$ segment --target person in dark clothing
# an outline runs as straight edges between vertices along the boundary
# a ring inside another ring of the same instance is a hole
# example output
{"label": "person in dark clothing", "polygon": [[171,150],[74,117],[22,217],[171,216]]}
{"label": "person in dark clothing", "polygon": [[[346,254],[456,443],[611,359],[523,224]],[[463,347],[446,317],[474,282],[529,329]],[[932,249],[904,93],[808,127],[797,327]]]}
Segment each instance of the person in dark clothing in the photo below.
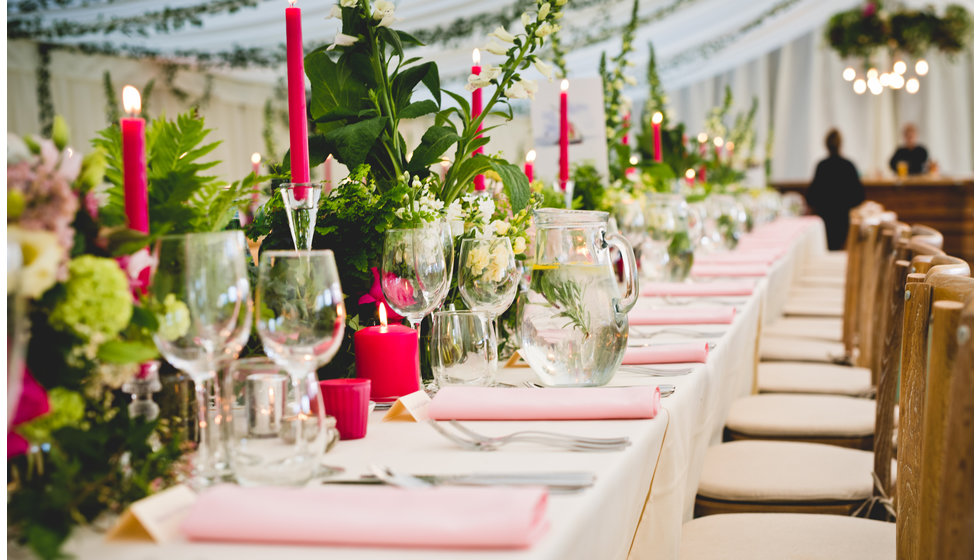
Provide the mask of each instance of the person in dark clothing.
{"label": "person in dark clothing", "polygon": [[843,249],[847,236],[849,224],[849,210],[865,200],[865,191],[854,164],[840,156],[841,136],[838,130],[832,129],[826,136],[825,144],[829,152],[829,157],[819,162],[812,181],[805,194],[807,202],[813,212],[821,217],[825,224],[828,249],[833,251]]}
{"label": "person in dark clothing", "polygon": [[928,160],[928,153],[924,146],[917,144],[917,127],[913,124],[908,122],[903,129],[904,145],[898,147],[891,159],[889,164],[892,170],[898,173],[898,161],[905,161],[908,167],[907,172],[911,175],[925,173],[927,170],[926,164]]}

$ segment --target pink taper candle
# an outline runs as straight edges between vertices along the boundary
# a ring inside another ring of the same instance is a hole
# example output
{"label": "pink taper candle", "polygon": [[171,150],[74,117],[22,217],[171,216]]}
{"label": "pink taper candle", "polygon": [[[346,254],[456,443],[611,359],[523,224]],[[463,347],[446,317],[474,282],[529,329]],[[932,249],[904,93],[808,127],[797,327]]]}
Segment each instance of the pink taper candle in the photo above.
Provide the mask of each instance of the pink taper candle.
{"label": "pink taper candle", "polygon": [[721,157],[721,150],[724,143],[723,139],[720,137],[715,137],[713,141],[715,148],[715,159],[720,161]]}
{"label": "pink taper candle", "polygon": [[536,151],[532,149],[528,152],[526,156],[524,170],[530,184],[534,179],[534,161],[536,158]]}
{"label": "pink taper candle", "polygon": [[622,145],[629,145],[629,136],[628,132],[630,127],[630,122],[631,114],[628,110],[624,116],[624,126],[625,132],[621,140]]}
{"label": "pink taper candle", "polygon": [[661,125],[663,118],[662,112],[655,112],[651,119],[652,125],[653,147],[653,155],[654,161],[659,163],[663,162],[662,151]]}
{"label": "pink taper candle", "polygon": [[[292,183],[308,183],[310,179],[308,144],[305,78],[303,55],[301,10],[294,5],[296,0],[289,0],[290,6],[285,9],[286,25],[286,41],[290,150],[290,164]],[[297,188],[294,195],[298,199],[305,198],[305,188]]]}
{"label": "pink taper candle", "polygon": [[149,234],[146,145],[145,140],[145,121],[138,116],[141,109],[141,101],[139,92],[135,87],[128,85],[123,88],[123,105],[127,116],[121,119],[124,201],[124,206],[129,229]]}
{"label": "pink taper candle", "polygon": [[[474,120],[483,112],[482,95],[482,88],[477,88],[472,92],[471,107],[471,116]],[[479,49],[474,49],[472,57],[473,65],[471,68],[471,73],[478,76],[482,70],[480,63],[480,54]],[[485,191],[485,179],[483,175],[475,175],[474,182],[474,191]],[[472,153],[475,155],[484,153],[483,147],[481,146]],[[482,122],[478,129],[482,131]],[[477,136],[482,138],[482,133]]]}
{"label": "pink taper candle", "polygon": [[569,174],[568,147],[569,141],[568,104],[568,96],[567,91],[569,87],[569,83],[567,79],[563,79],[560,85],[560,118],[559,143],[560,147],[559,162],[559,182],[562,192],[566,191]]}
{"label": "pink taper candle", "polygon": [[[707,133],[702,132],[698,134],[697,139],[699,143],[699,152],[702,159],[705,159],[707,151],[707,143],[708,137]],[[698,172],[698,177],[701,182],[706,182],[706,166],[702,163]]]}

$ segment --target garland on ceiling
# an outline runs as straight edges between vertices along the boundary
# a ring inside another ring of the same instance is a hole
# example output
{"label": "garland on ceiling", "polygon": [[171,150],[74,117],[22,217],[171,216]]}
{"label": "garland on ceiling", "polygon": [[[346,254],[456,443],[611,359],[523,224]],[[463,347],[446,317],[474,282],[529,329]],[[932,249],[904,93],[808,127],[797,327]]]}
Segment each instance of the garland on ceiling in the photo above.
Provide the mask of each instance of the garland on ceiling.
{"label": "garland on ceiling", "polygon": [[957,4],[947,4],[944,15],[940,17],[932,6],[919,11],[900,7],[894,11],[884,10],[880,1],[875,0],[856,8],[838,13],[831,17],[825,28],[825,37],[830,46],[843,58],[854,56],[862,58],[867,62],[873,53],[881,48],[894,52],[904,52],[918,58],[931,48],[935,48],[944,53],[954,55],[966,48],[972,27],[972,17],[966,8]]}

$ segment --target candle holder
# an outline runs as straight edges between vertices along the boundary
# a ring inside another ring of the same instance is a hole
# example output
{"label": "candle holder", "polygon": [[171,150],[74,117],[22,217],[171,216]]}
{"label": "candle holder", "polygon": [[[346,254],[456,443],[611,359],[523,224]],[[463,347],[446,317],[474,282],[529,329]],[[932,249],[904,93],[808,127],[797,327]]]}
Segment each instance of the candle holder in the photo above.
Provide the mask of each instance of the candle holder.
{"label": "candle holder", "polygon": [[161,391],[162,387],[159,376],[160,363],[156,361],[150,361],[140,364],[140,372],[132,379],[123,384],[122,391],[131,395],[132,401],[128,406],[128,411],[131,418],[144,417],[148,422],[157,419],[160,414],[160,406],[153,401],[152,394]]}
{"label": "candle holder", "polygon": [[305,183],[286,183],[279,187],[286,211],[289,228],[296,250],[310,250],[312,246],[313,234],[319,202],[323,189],[323,183],[315,182]]}

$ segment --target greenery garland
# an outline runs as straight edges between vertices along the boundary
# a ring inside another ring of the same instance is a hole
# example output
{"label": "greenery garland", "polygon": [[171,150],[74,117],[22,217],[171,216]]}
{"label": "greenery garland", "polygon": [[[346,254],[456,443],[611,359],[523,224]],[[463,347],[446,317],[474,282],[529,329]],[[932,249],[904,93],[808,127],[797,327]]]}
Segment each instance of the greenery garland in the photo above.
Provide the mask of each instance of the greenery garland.
{"label": "greenery garland", "polygon": [[966,48],[972,25],[972,19],[968,10],[961,5],[953,4],[947,5],[944,14],[941,18],[932,6],[919,10],[901,8],[894,12],[884,11],[879,0],[873,0],[860,7],[838,13],[831,17],[825,28],[825,37],[830,46],[843,58],[854,56],[863,58],[867,64],[871,56],[876,50],[884,48],[892,52],[901,51],[916,57],[924,55],[931,46],[945,53],[954,55]]}
{"label": "greenery garland", "polygon": [[40,126],[41,134],[46,137],[51,137],[54,117],[54,109],[52,97],[50,69],[51,62],[50,47],[39,43],[38,48],[39,63],[36,71],[38,108],[39,113],[38,116]]}

